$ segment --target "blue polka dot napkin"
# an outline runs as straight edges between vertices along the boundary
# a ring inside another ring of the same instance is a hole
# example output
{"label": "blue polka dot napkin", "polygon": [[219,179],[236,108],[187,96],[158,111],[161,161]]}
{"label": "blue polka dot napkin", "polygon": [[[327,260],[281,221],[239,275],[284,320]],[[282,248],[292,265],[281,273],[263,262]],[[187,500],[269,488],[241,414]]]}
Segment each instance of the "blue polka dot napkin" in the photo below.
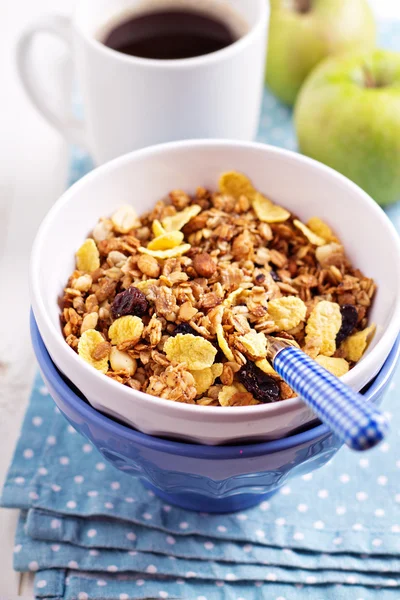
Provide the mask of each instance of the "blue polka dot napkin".
{"label": "blue polka dot napkin", "polygon": [[22,509],[15,542],[14,563],[16,569],[36,571],[35,588],[37,597],[60,598],[153,598],[237,599],[299,600],[307,593],[311,600],[371,599],[379,591],[379,598],[393,600],[400,598],[400,487],[399,483],[400,455],[397,441],[400,434],[400,417],[395,414],[400,378],[400,369],[392,382],[384,406],[392,425],[392,432],[387,442],[364,456],[342,449],[337,457],[323,469],[293,481],[274,498],[249,511],[228,515],[210,515],[188,512],[165,504],[128,475],[119,472],[104,462],[100,454],[66,422],[55,406],[41,380],[37,377],[19,441],[3,492],[2,505]]}
{"label": "blue polka dot napkin", "polygon": [[[323,470],[306,475],[282,488],[276,497],[249,511],[228,515],[210,515],[187,512],[165,504],[129,476],[106,464],[100,454],[66,422],[55,406],[40,378],[36,379],[20,437],[2,494],[2,506],[22,509],[14,547],[14,567],[20,571],[35,571],[35,593],[38,598],[73,600],[122,600],[152,598],[179,598],[193,600],[319,600],[398,600],[400,596],[400,416],[396,410],[400,388],[400,373],[398,369],[387,395],[384,405],[392,426],[389,440],[364,456],[343,449]],[[290,111],[265,92],[259,140],[295,150],[296,146]],[[71,183],[91,169],[90,158],[75,149],[72,162]],[[381,26],[382,39],[387,47],[399,46],[399,23],[386,23]],[[400,231],[400,205],[387,212]]]}

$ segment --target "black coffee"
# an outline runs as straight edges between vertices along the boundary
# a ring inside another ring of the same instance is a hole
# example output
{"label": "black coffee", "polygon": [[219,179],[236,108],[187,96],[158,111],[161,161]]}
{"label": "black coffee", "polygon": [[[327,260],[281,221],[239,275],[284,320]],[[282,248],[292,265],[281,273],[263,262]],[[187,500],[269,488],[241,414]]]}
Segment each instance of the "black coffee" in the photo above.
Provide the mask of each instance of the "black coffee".
{"label": "black coffee", "polygon": [[237,37],[226,23],[213,16],[198,12],[174,9],[137,15],[116,26],[107,36],[103,43],[107,46],[122,53],[138,57],[164,60],[189,58],[208,54],[223,49],[236,41]]}

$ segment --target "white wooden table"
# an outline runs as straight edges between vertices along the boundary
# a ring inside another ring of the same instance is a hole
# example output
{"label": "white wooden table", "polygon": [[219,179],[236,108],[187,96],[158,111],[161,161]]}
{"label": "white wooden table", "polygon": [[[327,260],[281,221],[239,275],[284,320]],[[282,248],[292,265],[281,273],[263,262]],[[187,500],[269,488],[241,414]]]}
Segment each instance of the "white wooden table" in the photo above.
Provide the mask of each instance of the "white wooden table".
{"label": "white wooden table", "polygon": [[[15,42],[20,31],[41,13],[51,11],[70,13],[76,0],[14,0],[0,3],[0,70],[2,82],[0,100],[0,311],[1,318],[0,337],[0,487],[4,479],[19,431],[35,370],[35,364],[29,338],[29,302],[27,276],[30,247],[37,228],[45,213],[63,190],[67,175],[67,148],[59,136],[34,110],[20,88],[15,69],[14,56]],[[32,597],[32,578],[28,575],[19,575],[12,571],[12,558],[17,511],[0,510],[0,597]],[[44,80],[48,83],[49,95],[54,94],[54,88],[63,77],[65,58],[63,51],[53,40],[45,39],[37,47],[38,58],[50,55],[56,60],[44,70]],[[378,16],[385,18],[400,18],[399,0],[370,0]]]}

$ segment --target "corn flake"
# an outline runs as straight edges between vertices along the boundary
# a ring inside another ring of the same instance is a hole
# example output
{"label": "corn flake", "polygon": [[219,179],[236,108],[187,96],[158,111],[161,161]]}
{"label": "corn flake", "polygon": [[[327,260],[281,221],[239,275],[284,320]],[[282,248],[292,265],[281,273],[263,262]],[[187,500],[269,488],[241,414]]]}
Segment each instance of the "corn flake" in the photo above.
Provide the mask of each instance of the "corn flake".
{"label": "corn flake", "polygon": [[279,331],[284,330],[286,331],[298,326],[301,322],[305,320],[307,308],[304,302],[296,296],[287,296],[271,300],[268,304],[268,312],[278,330]]}
{"label": "corn flake", "polygon": [[230,386],[223,386],[218,396],[218,399],[221,406],[246,406],[259,404],[259,402],[255,400],[251,393],[247,391],[243,385],[239,383],[235,383]]}
{"label": "corn flake", "polygon": [[127,341],[137,342],[141,337],[144,327],[142,320],[136,316],[129,315],[118,318],[114,321],[108,330],[108,334],[112,344],[115,345],[119,345]]}
{"label": "corn flake", "polygon": [[294,218],[293,223],[313,245],[320,246],[324,245],[326,244],[326,240],[315,233],[310,229],[303,223],[300,221]]}
{"label": "corn flake", "polygon": [[349,364],[344,358],[340,358],[330,357],[323,355],[318,355],[315,359],[318,364],[319,364],[331,373],[337,377],[341,377],[349,371]]}
{"label": "corn flake", "polygon": [[287,220],[290,216],[290,212],[280,206],[273,203],[262,195],[258,193],[254,197],[252,206],[259,220],[268,223],[272,223],[283,222]]}
{"label": "corn flake", "polygon": [[153,250],[139,246],[138,250],[140,253],[145,254],[152,256],[156,258],[163,259],[173,258],[184,254],[191,248],[191,244],[182,244],[173,248],[165,250]]}
{"label": "corn flake", "polygon": [[251,358],[256,359],[265,358],[267,351],[267,341],[265,335],[262,333],[258,333],[253,329],[244,335],[238,337],[239,340],[243,345],[246,348],[247,352]]}
{"label": "corn flake", "polygon": [[203,338],[189,334],[179,334],[174,337],[170,337],[166,342],[164,346],[164,351],[167,357],[171,362],[174,361],[178,363],[185,363],[190,371],[200,371],[209,367],[213,364],[217,351],[209,341]]}
{"label": "corn flake", "polygon": [[229,361],[234,361],[234,356],[226,340],[225,336],[225,332],[222,325],[222,320],[224,313],[224,307],[221,305],[215,309],[215,315],[214,319],[215,325],[215,333],[217,337],[217,341],[219,346],[221,350]]}
{"label": "corn flake", "polygon": [[306,327],[306,336],[305,341],[306,345],[311,338],[315,338],[319,340],[319,353],[329,357],[336,351],[336,336],[341,326],[342,319],[339,304],[323,300],[315,306],[310,315]]}
{"label": "corn flake", "polygon": [[215,363],[210,367],[205,369],[199,370],[191,370],[190,372],[194,379],[197,392],[198,395],[205,393],[214,383],[216,378],[222,374],[223,369],[223,365],[220,363]]}
{"label": "corn flake", "polygon": [[159,220],[155,219],[152,224],[152,230],[155,237],[157,237],[166,233],[166,231],[162,225],[161,224]]}
{"label": "corn flake", "polygon": [[99,252],[95,242],[93,239],[89,238],[83,243],[76,253],[76,261],[78,270],[91,273],[100,267],[100,261]]}
{"label": "corn flake", "polygon": [[84,331],[79,340],[78,345],[78,355],[84,360],[98,370],[104,373],[106,373],[108,369],[108,356],[98,360],[93,359],[92,354],[98,345],[104,343],[104,339],[100,332],[99,332],[94,329],[89,329]]}
{"label": "corn flake", "polygon": [[329,226],[324,221],[317,217],[311,217],[307,223],[307,227],[315,234],[328,242],[338,242],[337,238]]}
{"label": "corn flake", "polygon": [[244,195],[252,202],[253,208],[258,218],[262,221],[269,223],[281,222],[285,221],[290,217],[290,213],[285,209],[275,204],[256,190],[248,177],[241,173],[232,171],[228,172],[222,174],[219,180],[219,189],[221,193],[232,196],[237,199]]}
{"label": "corn flake", "polygon": [[174,215],[166,217],[162,220],[162,225],[167,232],[175,231],[179,231],[194,217],[201,211],[201,207],[196,204],[189,206]]}
{"label": "corn flake", "polygon": [[194,378],[197,395],[205,393],[213,384],[213,376],[211,368],[208,368],[197,371],[192,371],[194,370],[189,371]]}
{"label": "corn flake", "polygon": [[342,343],[341,348],[344,352],[346,359],[351,361],[356,362],[361,359],[370,342],[371,341],[376,329],[376,325],[372,323],[369,327],[350,336]]}
{"label": "corn flake", "polygon": [[223,306],[224,306],[229,308],[235,305],[236,305],[236,301],[237,299],[245,290],[241,288],[238,288],[232,292],[227,296],[223,302]]}
{"label": "corn flake", "polygon": [[172,249],[178,246],[183,242],[184,236],[182,232],[178,231],[174,231],[172,232],[168,232],[158,236],[148,243],[147,249],[152,250],[167,250]]}
{"label": "corn flake", "polygon": [[231,386],[223,386],[223,387],[219,393],[218,397],[219,403],[223,406],[230,406],[230,402],[229,401],[234,394],[238,391],[236,387],[233,385],[229,385]]}
{"label": "corn flake", "polygon": [[223,371],[223,364],[221,363],[214,363],[211,367],[211,368],[213,374],[214,380],[221,376]]}
{"label": "corn flake", "polygon": [[218,344],[225,356],[229,361],[234,361],[234,356],[226,340],[224,330],[221,323],[216,326],[216,333]]}
{"label": "corn flake", "polygon": [[219,189],[221,193],[232,196],[236,199],[238,199],[243,195],[252,200],[257,192],[253,186],[249,178],[240,172],[230,171],[232,172],[226,172],[221,175],[219,179]]}
{"label": "corn flake", "polygon": [[272,366],[266,358],[263,358],[263,359],[255,361],[255,365],[266,374],[278,376],[278,373],[274,370]]}

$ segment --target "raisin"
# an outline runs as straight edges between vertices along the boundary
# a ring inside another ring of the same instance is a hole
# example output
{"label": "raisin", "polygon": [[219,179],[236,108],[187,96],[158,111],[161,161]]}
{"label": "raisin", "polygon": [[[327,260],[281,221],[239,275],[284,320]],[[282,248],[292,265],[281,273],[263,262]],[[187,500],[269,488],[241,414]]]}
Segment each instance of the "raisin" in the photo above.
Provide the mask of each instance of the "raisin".
{"label": "raisin", "polygon": [[280,278],[276,272],[277,271],[271,270],[270,273],[271,276],[274,281],[277,282],[281,281]]}
{"label": "raisin", "polygon": [[200,334],[187,323],[180,323],[174,330],[170,335],[172,336],[170,337],[174,337],[179,334],[191,334],[196,336],[200,336]]}
{"label": "raisin", "polygon": [[255,276],[255,282],[258,284],[263,284],[265,280],[265,275],[262,273],[260,273]]}
{"label": "raisin", "polygon": [[242,366],[238,373],[239,379],[248,392],[252,393],[255,399],[261,402],[266,403],[274,402],[280,399],[280,388],[279,383],[276,379],[260,370],[253,362],[249,361],[244,365]]}
{"label": "raisin", "polygon": [[352,332],[357,323],[358,317],[358,312],[355,306],[349,304],[345,304],[340,307],[342,317],[342,321],[341,326],[337,334],[336,339],[336,346],[339,347],[340,345]]}
{"label": "raisin", "polygon": [[116,295],[111,307],[112,314],[115,319],[127,315],[142,316],[148,311],[148,303],[144,294],[137,288],[131,287],[126,290]]}

